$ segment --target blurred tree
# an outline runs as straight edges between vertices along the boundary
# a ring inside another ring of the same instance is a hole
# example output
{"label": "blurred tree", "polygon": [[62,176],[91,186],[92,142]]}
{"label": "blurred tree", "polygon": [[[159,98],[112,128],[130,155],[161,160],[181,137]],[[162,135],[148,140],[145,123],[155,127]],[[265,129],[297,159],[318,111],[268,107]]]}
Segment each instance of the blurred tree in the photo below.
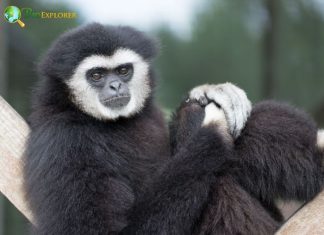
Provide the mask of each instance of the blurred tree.
{"label": "blurred tree", "polygon": [[265,0],[265,4],[264,8],[266,9],[267,16],[267,20],[264,26],[264,51],[263,55],[264,59],[264,84],[263,88],[265,98],[270,98],[274,96],[275,84],[275,71],[276,71],[275,67],[277,39],[278,28],[279,0]]}
{"label": "blurred tree", "polygon": [[239,1],[228,0],[224,1],[209,1],[205,9],[197,16],[193,26],[192,37],[186,40],[182,40],[174,36],[171,32],[164,29],[159,32],[158,36],[161,40],[162,48],[162,55],[159,57],[158,64],[163,81],[160,87],[161,91],[160,101],[169,108],[174,108],[189,89],[196,85],[204,83],[218,83],[229,81],[237,84],[245,89],[253,100],[261,98],[261,93],[260,89],[261,85],[259,78],[261,75],[261,65],[262,65],[259,36],[249,30],[248,23],[252,20],[258,20],[258,12],[254,11],[253,4],[258,4],[257,1],[251,1],[245,0]]}
{"label": "blurred tree", "polygon": [[276,62],[276,81],[277,85],[275,91],[275,96],[285,100],[289,101],[306,108],[310,111],[314,111],[324,99],[324,94],[323,90],[324,84],[324,46],[322,42],[324,41],[324,18],[322,9],[316,6],[315,1],[289,0],[280,2],[281,13],[280,16],[278,48],[278,54]]}
{"label": "blurred tree", "polygon": [[316,110],[315,108],[315,117],[318,123],[319,123],[319,127],[323,129],[324,127],[324,100],[317,108]]}
{"label": "blurred tree", "polygon": [[162,80],[160,87],[161,92],[159,98],[161,103],[172,109],[178,104],[182,96],[191,88],[196,85],[207,82],[214,83],[229,81],[237,84],[246,90],[252,101],[258,100],[268,97],[287,101],[311,111],[315,109],[324,98],[323,88],[324,84],[324,28],[324,19],[323,12],[316,6],[315,1],[293,0],[282,1],[278,0],[220,0],[214,1],[210,0],[203,11],[198,14],[193,24],[192,37],[185,40],[177,37],[169,30],[164,27],[157,35],[162,41],[162,53],[157,62]]}

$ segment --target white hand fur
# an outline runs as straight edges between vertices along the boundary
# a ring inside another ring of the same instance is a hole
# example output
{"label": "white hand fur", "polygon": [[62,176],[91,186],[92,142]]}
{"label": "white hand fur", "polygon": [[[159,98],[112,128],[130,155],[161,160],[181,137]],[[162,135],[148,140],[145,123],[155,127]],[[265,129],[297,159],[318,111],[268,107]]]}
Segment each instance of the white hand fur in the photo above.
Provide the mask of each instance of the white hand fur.
{"label": "white hand fur", "polygon": [[196,87],[192,89],[189,95],[190,99],[198,100],[201,104],[207,105],[205,109],[205,119],[203,125],[214,120],[210,117],[215,115],[214,119],[220,119],[221,117],[219,108],[213,104],[215,106],[210,106],[209,102],[212,101],[219,105],[224,113],[226,118],[227,122],[222,122],[227,125],[231,134],[236,139],[240,134],[251,112],[252,106],[244,91],[238,87],[230,83],[226,83],[217,85],[211,84],[207,84],[200,86]]}

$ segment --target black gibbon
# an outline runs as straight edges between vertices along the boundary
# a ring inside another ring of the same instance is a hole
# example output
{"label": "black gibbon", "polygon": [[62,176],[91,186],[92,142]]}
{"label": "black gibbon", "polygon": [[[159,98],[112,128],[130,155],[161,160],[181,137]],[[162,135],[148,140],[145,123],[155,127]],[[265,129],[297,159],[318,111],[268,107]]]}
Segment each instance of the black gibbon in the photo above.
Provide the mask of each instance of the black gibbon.
{"label": "black gibbon", "polygon": [[51,235],[110,234],[116,233],[128,224],[128,213],[136,199],[147,186],[151,176],[156,171],[157,163],[161,163],[160,159],[169,156],[168,132],[161,111],[157,108],[152,94],[155,82],[151,62],[156,53],[156,44],[142,33],[128,27],[116,27],[91,24],[65,33],[55,42],[44,57],[39,67],[40,75],[40,82],[34,92],[32,111],[29,120],[31,131],[28,142],[24,170],[26,190],[26,197],[35,216],[37,234]]}

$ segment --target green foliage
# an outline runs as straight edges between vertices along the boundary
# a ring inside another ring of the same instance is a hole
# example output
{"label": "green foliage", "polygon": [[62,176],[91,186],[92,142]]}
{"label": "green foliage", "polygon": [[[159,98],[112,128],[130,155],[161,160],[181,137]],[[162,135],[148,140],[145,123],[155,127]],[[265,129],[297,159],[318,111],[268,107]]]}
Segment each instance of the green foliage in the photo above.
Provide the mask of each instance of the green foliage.
{"label": "green foliage", "polygon": [[[263,53],[263,40],[265,24],[267,20],[267,10],[263,0],[219,0],[217,1],[209,1],[205,10],[198,14],[194,23],[192,37],[187,40],[179,39],[170,31],[164,28],[159,31],[158,36],[162,42],[162,54],[158,61],[158,65],[162,79],[159,96],[161,103],[169,107],[174,108],[189,89],[196,85],[204,83],[218,83],[228,81],[235,83],[246,90],[251,100],[256,101],[264,98],[263,89],[264,78],[263,73],[263,64],[268,56]],[[320,101],[324,99],[322,88],[324,84],[324,53],[323,49],[324,21],[323,14],[310,2],[299,0],[294,1],[279,1],[278,13],[279,29],[274,35],[276,40],[275,50],[274,85],[274,98],[287,101],[311,110],[318,106]]]}
{"label": "green foliage", "polygon": [[[36,70],[37,70],[36,65],[41,55],[49,46],[52,41],[60,34],[65,31],[78,25],[78,22],[74,19],[31,19],[22,19],[26,25],[26,27],[22,29],[17,25],[9,25],[8,30],[8,39],[9,45],[8,54],[10,55],[7,61],[8,65],[8,88],[9,90],[7,100],[22,116],[28,116],[30,104],[31,87],[37,79]],[[36,11],[72,11],[63,5],[46,5],[34,0],[13,0],[8,2],[8,5],[14,5],[23,8],[31,8]]]}
{"label": "green foliage", "polygon": [[278,35],[278,53],[277,57],[276,80],[276,95],[280,98],[305,107],[310,110],[316,109],[324,99],[324,94],[323,90],[324,84],[324,47],[323,43],[324,39],[324,17],[316,7],[316,6],[306,1],[295,1],[295,5],[290,5],[286,2],[282,3],[280,18],[280,29]]}

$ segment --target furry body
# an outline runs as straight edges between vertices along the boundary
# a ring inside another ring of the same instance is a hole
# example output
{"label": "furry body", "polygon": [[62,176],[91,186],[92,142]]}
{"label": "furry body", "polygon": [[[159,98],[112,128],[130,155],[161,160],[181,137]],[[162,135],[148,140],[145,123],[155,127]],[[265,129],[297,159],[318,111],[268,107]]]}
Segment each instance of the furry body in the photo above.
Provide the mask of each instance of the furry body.
{"label": "furry body", "polygon": [[[153,42],[140,32],[127,27],[114,27],[92,24],[69,32],[60,37],[45,56],[40,66],[41,80],[34,92],[32,113],[29,119],[31,130],[27,147],[24,172],[25,176],[26,197],[36,217],[37,228],[36,233],[49,235],[80,234],[110,234],[117,233],[128,224],[128,213],[137,197],[146,190],[150,177],[156,170],[156,163],[161,163],[161,159],[169,156],[168,139],[167,130],[161,112],[156,106],[151,92],[154,88],[154,75],[150,67],[145,75],[150,88],[149,94],[144,100],[142,106],[132,110],[128,113],[122,113],[117,120],[109,115],[101,116],[93,116],[91,103],[81,103],[77,102],[71,91],[70,81],[76,78],[78,63],[84,59],[94,54],[108,57],[113,55],[118,48],[127,48],[140,57],[148,64],[155,54],[155,47]],[[85,79],[82,74],[77,79]],[[80,95],[79,102],[84,97]],[[135,74],[137,68],[134,64]]]}

